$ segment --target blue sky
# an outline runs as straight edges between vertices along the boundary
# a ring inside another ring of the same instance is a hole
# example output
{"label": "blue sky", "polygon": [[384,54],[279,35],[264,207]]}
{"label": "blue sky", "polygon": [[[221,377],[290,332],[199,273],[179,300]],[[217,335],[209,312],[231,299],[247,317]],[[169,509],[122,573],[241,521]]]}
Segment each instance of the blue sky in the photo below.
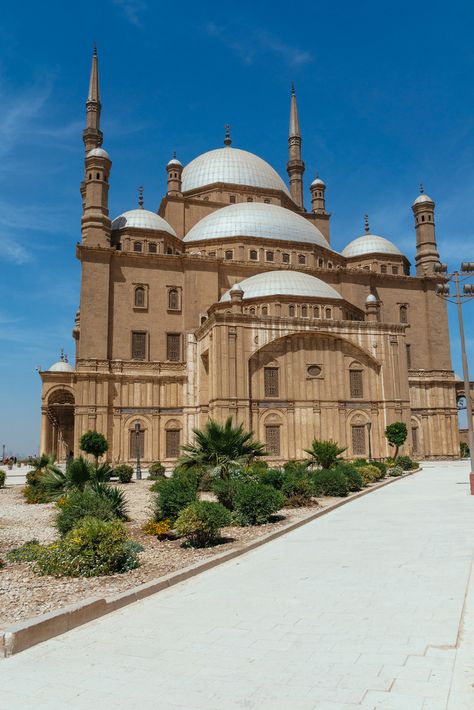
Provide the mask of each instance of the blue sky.
{"label": "blue sky", "polygon": [[[112,217],[136,205],[138,185],[145,185],[145,207],[156,210],[165,187],[165,164],[175,150],[183,163],[223,143],[224,123],[231,123],[234,145],[260,154],[285,177],[290,81],[295,81],[300,112],[307,187],[317,171],[327,183],[327,207],[332,213],[332,242],[337,250],[363,231],[363,214],[368,212],[372,230],[395,241],[413,261],[415,239],[410,206],[421,182],[437,204],[437,236],[442,258],[453,268],[461,259],[474,261],[474,43],[474,10],[471,2],[387,3],[373,1],[287,4],[278,0],[240,3],[204,2],[163,3],[150,0],[107,0],[38,3],[29,0],[11,5],[3,14],[0,35],[0,249],[2,264],[0,284],[0,440],[14,453],[34,453],[38,445],[40,416],[40,380],[34,368],[51,366],[62,348],[73,355],[71,332],[79,296],[79,269],[74,246],[80,238],[80,182],[82,177],[84,108],[93,42],[98,42],[105,142],[113,160],[109,208]],[[474,302],[464,308],[471,371],[474,379]],[[461,372],[455,313],[450,313],[454,367]]]}

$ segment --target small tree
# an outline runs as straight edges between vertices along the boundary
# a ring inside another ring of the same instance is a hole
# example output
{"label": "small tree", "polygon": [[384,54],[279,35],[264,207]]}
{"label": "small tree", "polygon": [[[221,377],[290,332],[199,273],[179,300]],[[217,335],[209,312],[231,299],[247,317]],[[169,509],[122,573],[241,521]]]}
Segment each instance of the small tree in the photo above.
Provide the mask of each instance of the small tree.
{"label": "small tree", "polygon": [[340,460],[340,456],[346,449],[345,447],[341,447],[335,442],[331,440],[320,440],[314,439],[310,449],[305,449],[305,452],[311,456],[312,460],[310,463],[315,463],[319,465],[324,469],[329,469],[333,466]]}
{"label": "small tree", "polygon": [[79,444],[81,450],[88,454],[94,456],[96,469],[98,466],[98,460],[108,449],[108,443],[106,438],[100,433],[96,431],[89,430],[81,436]]}
{"label": "small tree", "polygon": [[394,446],[395,448],[394,459],[396,459],[398,455],[399,448],[405,443],[408,434],[406,424],[402,422],[394,422],[386,427],[385,431],[385,435],[390,446]]}

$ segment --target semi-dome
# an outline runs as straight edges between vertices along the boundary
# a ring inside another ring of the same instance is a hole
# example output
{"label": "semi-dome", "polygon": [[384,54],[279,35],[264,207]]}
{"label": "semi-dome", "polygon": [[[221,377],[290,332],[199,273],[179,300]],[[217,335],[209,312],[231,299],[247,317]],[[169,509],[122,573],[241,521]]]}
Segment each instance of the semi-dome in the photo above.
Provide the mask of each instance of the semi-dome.
{"label": "semi-dome", "polygon": [[[342,299],[341,295],[332,287],[316,277],[301,272],[282,270],[276,270],[258,274],[245,279],[238,284],[243,292],[243,299],[246,300],[255,298],[277,296],[291,296],[311,298],[336,299]],[[235,285],[221,297],[220,301],[231,301],[231,292]]]}
{"label": "semi-dome", "polygon": [[73,366],[67,361],[63,359],[58,361],[51,366],[48,371],[51,372],[73,372],[74,370]]}
{"label": "semi-dome", "polygon": [[223,183],[270,189],[282,191],[289,195],[288,189],[281,177],[268,163],[256,155],[247,151],[228,146],[204,153],[197,157],[185,166],[182,175],[182,191],[185,192],[215,183]]}
{"label": "semi-dome", "polygon": [[318,245],[330,249],[328,243],[322,234],[311,222],[295,212],[274,204],[245,202],[231,205],[219,209],[202,219],[190,229],[184,238],[185,243],[235,237],[249,237],[259,239],[276,239],[294,242],[304,242]]}
{"label": "semi-dome", "polygon": [[155,213],[142,208],[138,208],[125,212],[117,217],[112,222],[112,230],[116,230],[130,228],[166,232],[176,237],[175,231],[168,222]]}
{"label": "semi-dome", "polygon": [[385,254],[402,256],[402,252],[390,241],[383,237],[369,233],[359,237],[350,242],[342,251],[342,255],[348,258],[353,257],[358,257],[370,254]]}
{"label": "semi-dome", "polygon": [[97,148],[92,149],[88,152],[86,157],[101,157],[106,158],[110,160],[110,157],[108,153],[105,149],[101,147],[97,147]]}

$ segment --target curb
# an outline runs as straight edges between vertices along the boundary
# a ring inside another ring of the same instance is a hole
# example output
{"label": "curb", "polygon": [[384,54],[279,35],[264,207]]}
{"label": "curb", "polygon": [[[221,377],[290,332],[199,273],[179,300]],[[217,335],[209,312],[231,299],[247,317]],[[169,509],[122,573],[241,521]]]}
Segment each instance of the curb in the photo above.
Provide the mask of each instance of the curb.
{"label": "curb", "polygon": [[107,598],[91,598],[43,615],[39,615],[0,631],[0,658],[8,657],[98,618],[177,584],[253,550],[343,506],[370,493],[423,470],[419,468],[394,478],[390,478],[341,500],[302,519],[281,527],[246,544],[241,545],[229,551],[218,554],[208,560],[194,564]]}

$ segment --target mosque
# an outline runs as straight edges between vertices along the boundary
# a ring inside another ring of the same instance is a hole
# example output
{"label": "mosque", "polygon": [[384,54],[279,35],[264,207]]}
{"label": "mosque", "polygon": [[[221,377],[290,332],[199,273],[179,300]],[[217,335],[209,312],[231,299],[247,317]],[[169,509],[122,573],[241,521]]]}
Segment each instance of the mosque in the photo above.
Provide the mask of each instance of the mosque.
{"label": "mosque", "polygon": [[314,438],[334,439],[347,449],[346,456],[386,457],[391,453],[383,433],[388,423],[404,420],[410,433],[403,451],[418,458],[458,457],[459,447],[455,376],[452,368],[445,301],[436,296],[439,258],[435,233],[435,202],[423,191],[413,202],[416,251],[414,274],[406,257],[388,238],[371,233],[367,219],[364,234],[349,238],[341,253],[331,246],[330,216],[326,204],[326,184],[317,176],[310,185],[311,210],[304,206],[302,145],[295,92],[291,94],[287,171],[288,185],[267,161],[233,145],[227,127],[223,146],[200,155],[184,166],[175,155],[167,164],[167,190],[156,213],[143,208],[143,194],[137,207],[110,219],[108,205],[112,161],[103,144],[97,55],[94,51],[86,106],[85,167],[82,184],[82,239],[75,250],[82,268],[80,306],[74,322],[75,367],[64,358],[42,373],[41,452],[55,452],[60,461],[79,452],[80,435],[92,428],[108,437],[110,462],[134,461],[138,450],[143,463],[159,460],[171,467],[182,447],[210,417],[223,422],[230,414],[265,443],[271,463],[302,457]]}

